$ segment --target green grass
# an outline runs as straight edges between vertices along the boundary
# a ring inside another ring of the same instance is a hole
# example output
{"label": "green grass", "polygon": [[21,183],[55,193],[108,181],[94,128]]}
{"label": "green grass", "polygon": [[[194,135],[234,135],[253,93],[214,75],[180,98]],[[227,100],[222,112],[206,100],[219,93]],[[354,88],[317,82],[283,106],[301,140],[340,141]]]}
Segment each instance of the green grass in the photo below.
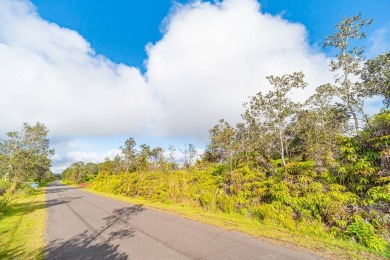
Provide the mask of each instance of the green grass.
{"label": "green grass", "polygon": [[316,235],[295,232],[269,224],[265,224],[253,218],[244,216],[237,213],[210,212],[200,208],[184,204],[166,204],[142,199],[110,194],[89,189],[87,191],[107,197],[134,204],[142,204],[143,206],[165,211],[204,223],[221,227],[230,230],[240,231],[276,244],[280,244],[300,250],[308,250],[318,255],[333,259],[383,259],[390,258],[390,253],[379,254],[369,250],[369,249],[354,242],[336,239],[330,235],[325,233],[321,233]]}
{"label": "green grass", "polygon": [[43,259],[44,255],[45,237],[46,208],[45,201],[45,188],[40,188],[30,195],[24,194],[18,194],[12,201],[9,207],[4,214],[0,218],[0,259]]}

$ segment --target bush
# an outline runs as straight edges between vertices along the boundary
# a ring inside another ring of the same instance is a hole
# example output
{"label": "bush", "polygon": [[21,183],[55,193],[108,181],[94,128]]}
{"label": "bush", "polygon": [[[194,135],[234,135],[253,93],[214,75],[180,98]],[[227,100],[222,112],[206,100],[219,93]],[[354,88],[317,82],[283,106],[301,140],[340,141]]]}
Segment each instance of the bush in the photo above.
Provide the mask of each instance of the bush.
{"label": "bush", "polygon": [[8,208],[10,200],[10,198],[6,197],[0,197],[0,216],[4,214]]}
{"label": "bush", "polygon": [[290,207],[284,205],[280,202],[277,201],[270,204],[264,204],[253,208],[252,213],[253,215],[263,222],[276,225],[280,225],[287,228],[291,230],[296,230],[296,223],[292,216],[293,216],[293,209]]}
{"label": "bush", "polygon": [[385,239],[382,238],[375,234],[375,230],[373,226],[369,223],[365,222],[360,216],[356,216],[354,222],[348,226],[345,232],[348,235],[354,238],[357,242],[366,246],[369,248],[374,250],[378,252],[383,252],[385,251],[388,244]]}
{"label": "bush", "polygon": [[213,210],[214,208],[214,198],[213,194],[212,194],[208,192],[202,192],[199,196],[199,201],[201,206],[207,210]]}
{"label": "bush", "polygon": [[234,203],[235,205],[234,199],[230,197],[223,192],[219,192],[216,201],[217,210],[218,209],[223,212],[230,213],[234,210]]}
{"label": "bush", "polygon": [[0,196],[3,196],[9,188],[10,186],[10,182],[7,182],[3,180],[0,180]]}

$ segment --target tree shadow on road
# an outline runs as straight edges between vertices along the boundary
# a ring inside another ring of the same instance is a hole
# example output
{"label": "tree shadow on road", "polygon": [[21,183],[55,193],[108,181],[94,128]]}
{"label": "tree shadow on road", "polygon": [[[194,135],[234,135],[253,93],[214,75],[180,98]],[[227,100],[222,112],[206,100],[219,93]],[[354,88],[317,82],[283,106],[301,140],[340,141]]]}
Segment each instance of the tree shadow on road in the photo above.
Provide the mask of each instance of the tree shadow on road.
{"label": "tree shadow on road", "polygon": [[61,185],[63,186],[60,188],[52,188],[54,189],[48,188],[46,189],[46,193],[48,194],[55,193],[59,193],[71,190],[75,190],[79,188],[75,187],[72,187],[66,186]]}
{"label": "tree shadow on road", "polygon": [[59,198],[48,200],[46,202],[46,206],[47,208],[71,202],[71,201],[82,198],[80,197],[67,197],[65,198]]}
{"label": "tree shadow on road", "polygon": [[[135,206],[115,209],[110,216],[103,218],[105,221],[105,225],[100,229],[93,232],[85,230],[85,231],[67,240],[58,239],[50,242],[46,248],[46,258],[49,259],[128,259],[128,254],[118,251],[119,243],[122,240],[134,237],[135,229],[131,227],[128,220],[133,216],[136,215],[145,210],[145,208],[140,205]],[[107,234],[103,232],[113,230],[113,231]]]}

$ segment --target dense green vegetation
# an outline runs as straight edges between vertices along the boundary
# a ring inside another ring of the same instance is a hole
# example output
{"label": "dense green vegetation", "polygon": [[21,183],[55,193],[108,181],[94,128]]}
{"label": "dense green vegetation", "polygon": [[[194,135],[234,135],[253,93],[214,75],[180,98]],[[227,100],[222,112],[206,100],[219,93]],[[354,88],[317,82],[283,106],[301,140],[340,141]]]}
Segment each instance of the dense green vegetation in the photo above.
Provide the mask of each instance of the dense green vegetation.
{"label": "dense green vegetation", "polygon": [[44,125],[39,122],[32,126],[27,123],[24,123],[21,132],[16,131],[7,133],[7,140],[0,139],[0,178],[6,181],[17,183],[28,181],[32,181],[43,182],[53,177],[50,169],[51,163],[50,156],[54,155],[54,150],[49,148],[49,140],[47,137],[48,131]]}
{"label": "dense green vegetation", "polygon": [[[380,255],[390,257],[390,111],[388,110],[390,69],[389,52],[370,60],[364,60],[364,49],[349,45],[366,36],[362,29],[372,22],[357,16],[343,19],[336,27],[336,32],[325,40],[324,47],[336,47],[337,55],[329,66],[335,74],[335,82],[319,86],[315,94],[304,102],[295,102],[289,94],[307,86],[302,72],[267,77],[273,89],[266,94],[259,92],[244,104],[243,122],[233,127],[223,119],[209,131],[210,141],[204,154],[195,163],[196,149],[191,144],[184,152],[185,158],[181,167],[175,163],[175,149],[171,146],[169,157],[165,159],[163,149],[158,147],[153,149],[146,145],[141,145],[137,151],[134,138],[129,138],[122,149],[123,156],[98,164],[77,162],[62,173],[63,180],[72,183],[89,182],[92,189],[171,204],[202,208],[208,211],[229,213],[234,212],[268,225],[285,228],[299,234],[307,234],[318,237],[330,236],[341,241],[352,241]],[[365,114],[363,103],[365,98],[376,95],[383,96],[385,106],[380,113],[370,117]]]}
{"label": "dense green vegetation", "polygon": [[21,191],[30,190],[26,182],[36,182],[43,184],[53,179],[54,176],[50,170],[51,162],[50,156],[54,155],[54,150],[49,149],[49,140],[47,137],[48,131],[43,124],[37,123],[32,126],[25,122],[21,131],[16,131],[7,133],[7,140],[0,139],[0,219],[9,207],[9,203],[15,198],[15,194],[17,194]]}

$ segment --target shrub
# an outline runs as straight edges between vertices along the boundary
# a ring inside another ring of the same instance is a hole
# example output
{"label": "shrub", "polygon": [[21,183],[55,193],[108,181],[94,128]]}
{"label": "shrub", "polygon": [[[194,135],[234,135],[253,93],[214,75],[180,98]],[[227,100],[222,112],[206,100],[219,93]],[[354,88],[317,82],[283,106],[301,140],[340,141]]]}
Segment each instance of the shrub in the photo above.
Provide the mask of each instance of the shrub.
{"label": "shrub", "polygon": [[292,216],[293,216],[293,209],[290,207],[284,205],[280,202],[274,202],[270,204],[264,204],[253,208],[252,213],[256,217],[263,222],[273,224],[280,225],[294,231],[296,227],[296,223]]}
{"label": "shrub", "polygon": [[357,242],[366,246],[369,248],[379,252],[381,252],[385,251],[388,244],[385,239],[382,238],[375,234],[375,230],[373,226],[369,223],[365,222],[360,216],[356,216],[354,222],[348,226],[345,232],[348,235],[354,238]]}
{"label": "shrub", "polygon": [[6,197],[0,197],[0,216],[3,215],[8,208],[10,200],[10,198]]}
{"label": "shrub", "polygon": [[214,195],[209,192],[202,192],[199,196],[199,201],[201,206],[206,209],[209,210],[213,210],[214,208]]}
{"label": "shrub", "polygon": [[223,212],[229,213],[233,211],[235,202],[234,203],[234,199],[229,196],[225,193],[220,191],[218,195],[217,194],[216,204],[217,208]]}
{"label": "shrub", "polygon": [[10,186],[10,182],[7,182],[3,180],[0,180],[0,196],[3,196],[9,188]]}

